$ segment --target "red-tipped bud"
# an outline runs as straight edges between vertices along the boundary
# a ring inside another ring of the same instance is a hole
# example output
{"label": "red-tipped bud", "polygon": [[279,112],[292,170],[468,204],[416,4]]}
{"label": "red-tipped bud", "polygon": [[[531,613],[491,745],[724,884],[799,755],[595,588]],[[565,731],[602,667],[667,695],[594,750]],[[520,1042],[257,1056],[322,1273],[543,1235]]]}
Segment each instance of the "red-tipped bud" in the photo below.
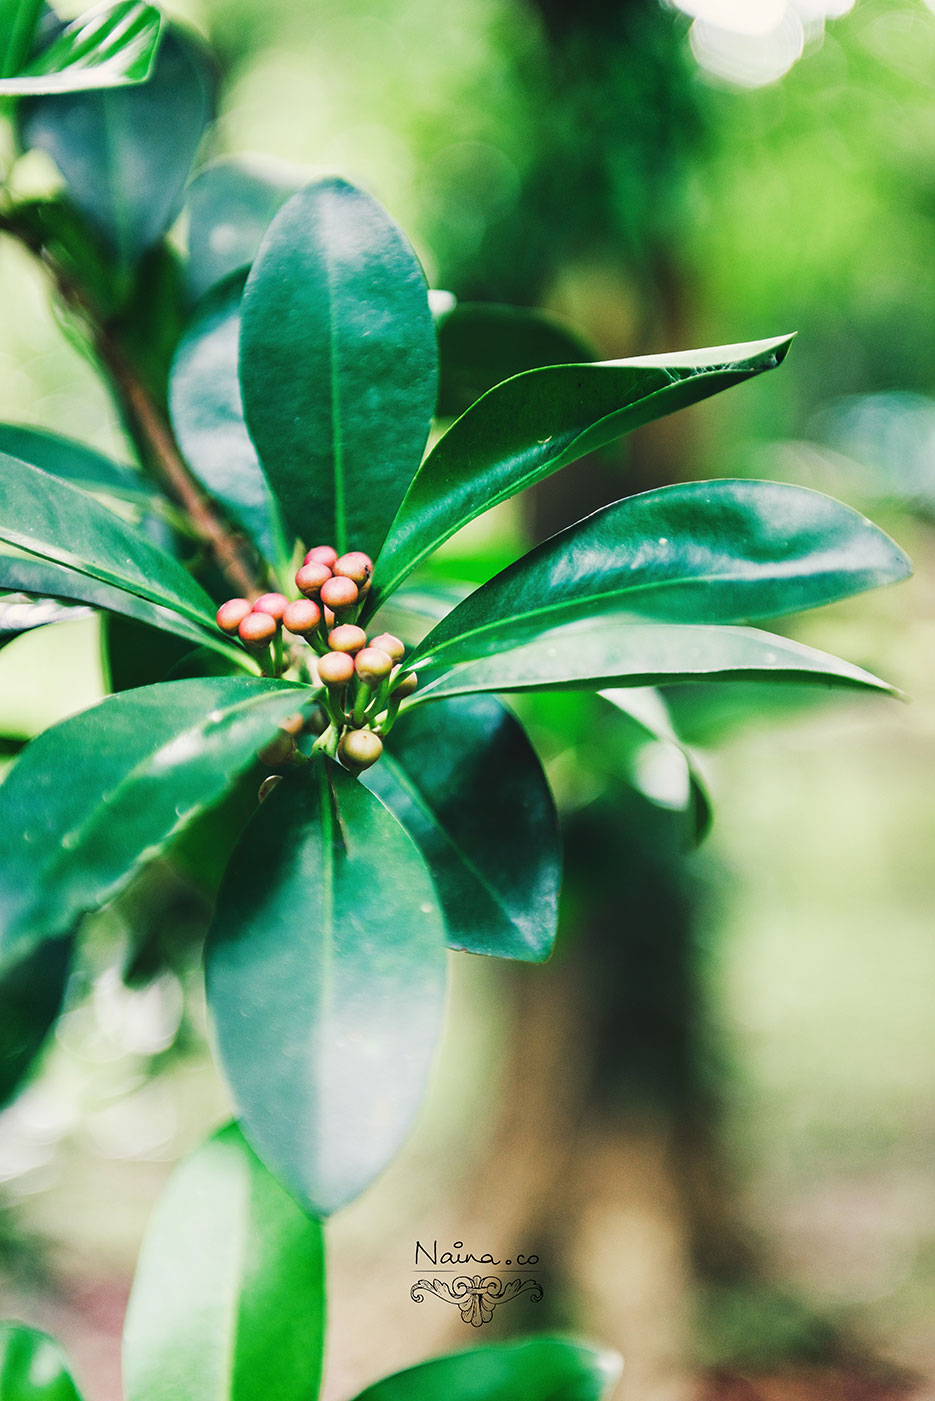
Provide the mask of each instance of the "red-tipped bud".
{"label": "red-tipped bud", "polygon": [[343,764],[353,773],[358,773],[371,766],[381,757],[383,746],[380,737],[370,730],[363,729],[346,731],[338,746],[338,754]]}
{"label": "red-tipped bud", "polygon": [[335,575],[351,579],[358,587],[363,593],[369,585],[373,571],[373,563],[370,557],[361,551],[351,551],[339,557],[333,565],[332,570]]}
{"label": "red-tipped bud", "polygon": [[371,639],[369,645],[380,649],[386,653],[394,663],[400,662],[404,656],[405,650],[404,644],[394,635],[387,633],[383,633]]}
{"label": "red-tipped bud", "polygon": [[317,665],[318,674],[322,683],[330,688],[343,688],[353,677],[355,670],[353,657],[346,652],[333,651],[318,658]]}
{"label": "red-tipped bud", "polygon": [[289,602],[283,594],[275,592],[271,592],[262,595],[254,602],[253,607],[254,612],[268,615],[279,623],[282,619]]}
{"label": "red-tipped bud", "polygon": [[217,626],[224,632],[231,635],[236,633],[242,620],[252,611],[252,606],[249,601],[243,598],[234,598],[223,603],[217,611],[216,616]]}
{"label": "red-tipped bud", "polygon": [[355,659],[356,670],[361,682],[368,686],[373,687],[390,674],[393,664],[391,657],[384,651],[369,644],[358,652]]}
{"label": "red-tipped bud", "polygon": [[338,557],[337,552],[331,545],[321,545],[311,548],[304,557],[304,564],[314,563],[324,565],[331,571]]}
{"label": "red-tipped bud", "polygon": [[321,587],[326,581],[332,577],[330,569],[325,565],[313,561],[302,565],[295,575],[295,583],[298,590],[308,598],[317,597]]}
{"label": "red-tipped bud", "polygon": [[269,643],[276,634],[278,629],[277,621],[269,613],[252,611],[239,623],[238,632],[241,639],[246,645],[261,647]]}
{"label": "red-tipped bud", "polygon": [[292,761],[296,751],[295,740],[291,734],[280,731],[259,753],[258,758],[266,766],[270,768],[278,768],[286,766]]}
{"label": "red-tipped bud", "polygon": [[409,696],[416,690],[418,683],[417,675],[413,672],[405,676],[394,688],[391,694],[393,699],[397,700],[401,700]]}
{"label": "red-tipped bud", "polygon": [[323,603],[336,610],[352,607],[358,601],[359,593],[357,584],[351,579],[341,576],[335,576],[322,583],[320,591],[320,596]]}
{"label": "red-tipped bud", "polygon": [[306,636],[316,629],[322,617],[320,606],[310,599],[300,599],[289,603],[283,615],[282,624],[289,632],[299,636]]}
{"label": "red-tipped bud", "polygon": [[258,792],[258,800],[261,804],[282,780],[282,775],[278,774],[274,774],[267,777],[260,786]]}
{"label": "red-tipped bud", "polygon": [[355,654],[366,646],[366,635],[363,629],[353,624],[342,624],[330,631],[328,635],[329,646],[334,651]]}

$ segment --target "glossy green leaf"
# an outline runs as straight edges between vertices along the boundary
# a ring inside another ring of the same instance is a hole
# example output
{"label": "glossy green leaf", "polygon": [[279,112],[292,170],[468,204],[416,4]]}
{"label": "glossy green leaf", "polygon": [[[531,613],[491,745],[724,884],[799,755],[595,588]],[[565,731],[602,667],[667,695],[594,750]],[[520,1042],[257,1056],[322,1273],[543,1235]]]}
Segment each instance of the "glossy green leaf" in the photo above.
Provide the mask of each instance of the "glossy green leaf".
{"label": "glossy green leaf", "polygon": [[3,1401],[82,1401],[69,1370],[63,1351],[57,1342],[42,1332],[18,1323],[0,1322],[0,1396]]}
{"label": "glossy green leaf", "polygon": [[30,96],[42,94],[71,93],[137,84],[147,80],[153,67],[161,33],[162,18],[158,9],[140,0],[119,0],[114,4],[107,4],[85,13],[65,27],[52,43],[33,58],[23,71],[0,81],[0,95]]}
{"label": "glossy green leaf", "polygon": [[[119,614],[106,614],[101,621],[101,647],[105,689],[111,693],[129,690],[177,678],[176,669],[186,661],[193,650],[190,642],[167,632],[160,631]],[[209,667],[197,674],[214,674]],[[217,659],[217,654],[211,652],[212,659]]]}
{"label": "glossy green leaf", "polygon": [[212,640],[216,639],[215,606],[208,594],[175,559],[149,543],[137,528],[123,521],[89,495],[27,463],[0,453],[3,490],[0,500],[0,538],[22,550],[169,609],[203,628]]}
{"label": "glossy green leaf", "polygon": [[144,1240],[126,1317],[123,1350],[126,1401],[270,1401],[315,1401],[320,1381],[324,1328],[324,1248],[321,1225],[302,1210],[259,1161],[234,1124],[220,1130],[174,1171],[152,1218]]}
{"label": "glossy green leaf", "polygon": [[707,789],[691,754],[675,732],[665,700],[660,692],[652,688],[627,687],[603,689],[599,695],[623,716],[640,741],[632,761],[633,778],[640,791],[658,806],[691,813],[695,841],[700,843],[710,830],[713,816]]}
{"label": "glossy green leaf", "polygon": [[43,7],[42,0],[0,0],[0,78],[5,78],[20,71],[31,50],[37,26]]}
{"label": "glossy green leaf", "polygon": [[18,424],[0,424],[0,453],[25,461],[88,492],[105,495],[132,503],[146,510],[158,499],[158,493],[139,472],[128,466],[113,462],[109,458],[84,444],[31,426]]}
{"label": "glossy green leaf", "polygon": [[[463,413],[494,386],[525,371],[549,365],[579,364],[595,358],[587,344],[570,329],[540,312],[525,308],[485,303],[457,302],[436,312],[441,373],[438,412],[441,417],[454,417]],[[433,293],[433,299],[445,295]]]}
{"label": "glossy green leaf", "polygon": [[240,373],[247,422],[269,480],[296,535],[308,543],[332,543],[340,551],[361,549],[375,556],[422,455],[434,413],[437,389],[436,339],[422,269],[401,232],[370,196],[340,180],[330,179],[307,186],[287,202],[271,224],[254,263],[244,294]]}
{"label": "glossy green leaf", "polygon": [[166,28],[148,83],[104,91],[51,95],[27,100],[19,109],[23,146],[42,149],[53,159],[64,177],[68,196],[116,254],[119,264],[127,267],[162,236],[177,215],[189,170],[214,105],[214,71],[203,45],[193,35],[175,28]]}
{"label": "glossy green leaf", "polygon": [[526,641],[547,628],[612,613],[628,613],[635,619],[707,624],[745,622],[812,608],[907,576],[912,569],[906,556],[892,540],[859,513],[819,493],[771,482],[722,480],[672,486],[634,496],[607,507],[552,537],[464,600],[415,648],[412,664],[455,665]]}
{"label": "glossy green leaf", "polygon": [[253,261],[268,226],[282,205],[304,182],[297,169],[268,158],[242,156],[219,159],[201,169],[189,184],[186,197],[188,217],[188,284],[193,297],[199,298],[212,287],[236,272],[245,273]]}
{"label": "glossy green leaf", "polygon": [[247,1139],[284,1184],[313,1211],[324,1216],[357,1196],[387,1164],[405,1138],[421,1102],[442,1021],[445,966],[444,929],[430,878],[416,846],[395,818],[367,789],[332,762],[321,759],[279,785],[251,819],[235,850],[218,901],[206,948],[207,989],[220,1054]]}
{"label": "glossy green leaf", "polygon": [[862,669],[810,647],[773,634],[742,627],[635,622],[629,613],[553,628],[528,642],[453,668],[424,668],[419,671],[420,685],[409,706],[448,696],[485,692],[517,692],[536,689],[600,689],[615,685],[641,686],[705,680],[747,680],[811,682],[892,692],[894,688]]}
{"label": "glossy green leaf", "polygon": [[[61,1010],[68,982],[72,953],[72,939],[57,939],[44,942],[21,959],[0,971],[0,1107],[6,1105],[20,1089]],[[0,1386],[0,1396],[6,1395]]]}
{"label": "glossy green leaf", "polygon": [[0,866],[0,966],[8,966],[43,940],[68,935],[82,915],[114,897],[140,865],[151,859],[202,810],[219,800],[275,733],[279,721],[311,695],[308,688],[252,678],[206,678],[166,683],[114,696],[44,732],[26,747],[0,787],[0,829],[5,837]]}
{"label": "glossy green leaf", "polygon": [[493,506],[630,431],[780,364],[792,339],[788,336],[766,341],[604,363],[538,368],[497,385],[454,423],[426,457],[399,510],[377,562],[369,612],[373,612],[410,571],[463,526]]}
{"label": "glossy green leaf", "polygon": [[292,551],[290,540],[287,544],[278,510],[244,422],[237,368],[242,279],[236,277],[214,289],[200,305],[178,348],[170,378],[170,407],[175,434],[194,474],[255,542],[261,553],[285,575]]}
{"label": "glossy green leaf", "polygon": [[399,717],[381,761],[365,773],[364,780],[398,818],[420,848],[432,874],[447,929],[449,946],[474,953],[537,962],[550,956],[556,931],[561,858],[555,806],[538,758],[519,722],[492,697],[461,698],[424,712],[417,709]]}
{"label": "glossy green leaf", "polygon": [[559,1338],[538,1337],[530,1340],[489,1346],[434,1359],[381,1380],[358,1395],[355,1401],[453,1401],[601,1401],[621,1376],[622,1364],[618,1354]]}
{"label": "glossy green leaf", "polygon": [[23,634],[36,628],[70,620],[82,615],[85,611],[47,599],[33,601],[25,599],[18,594],[0,598],[0,649]]}
{"label": "glossy green leaf", "polygon": [[[122,588],[103,583],[82,573],[43,560],[0,554],[0,588],[50,599],[71,600],[132,619],[186,640],[194,647],[207,647],[244,669],[253,669],[253,664],[243,649],[230,643],[218,630],[211,634],[171,609],[159,606]],[[47,621],[62,621],[49,615]]]}

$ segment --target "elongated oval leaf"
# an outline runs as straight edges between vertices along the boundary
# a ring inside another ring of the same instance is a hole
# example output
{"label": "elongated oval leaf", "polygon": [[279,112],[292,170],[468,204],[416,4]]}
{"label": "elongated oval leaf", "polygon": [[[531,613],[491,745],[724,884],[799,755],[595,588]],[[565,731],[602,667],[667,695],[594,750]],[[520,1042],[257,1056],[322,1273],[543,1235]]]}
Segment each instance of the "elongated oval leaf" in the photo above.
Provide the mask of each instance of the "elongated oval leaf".
{"label": "elongated oval leaf", "polygon": [[80,1395],[69,1371],[64,1354],[58,1343],[46,1334],[20,1324],[0,1322],[0,1394],[4,1401],[81,1401]]}
{"label": "elongated oval leaf", "polygon": [[43,5],[42,0],[0,0],[0,79],[18,73],[29,55]]}
{"label": "elongated oval leaf", "polygon": [[736,623],[800,611],[905,577],[912,571],[908,559],[895,543],[861,514],[815,491],[771,482],[721,480],[673,486],[635,496],[611,505],[551,538],[467,598],[434,628],[414,652],[413,663],[458,664],[525,641],[546,628],[607,613],[629,612],[633,617],[684,623]]}
{"label": "elongated oval leaf", "polygon": [[331,179],[308,186],[288,201],[271,224],[253,266],[244,294],[240,371],[247,422],[268,478],[295,533],[308,543],[331,542],[340,552],[357,548],[375,556],[423,453],[434,413],[437,389],[436,339],[422,270],[400,230],[368,195],[340,180]]}
{"label": "elongated oval leaf", "polygon": [[481,1348],[438,1358],[387,1377],[360,1393],[355,1401],[464,1401],[600,1401],[621,1376],[622,1362],[617,1354],[560,1338],[539,1338]]}
{"label": "elongated oval leaf", "polygon": [[199,170],[189,184],[186,196],[188,216],[188,284],[193,297],[199,298],[213,286],[237,272],[247,273],[269,224],[284,202],[299,189],[305,178],[294,168],[269,158],[241,157],[220,158]]}
{"label": "elongated oval leaf", "polygon": [[103,454],[77,441],[27,425],[15,424],[0,424],[0,453],[22,460],[89,492],[100,493],[136,504],[145,509],[158,499],[158,494],[141,473],[126,465],[115,463]]}
{"label": "elongated oval leaf", "polygon": [[[184,639],[196,647],[207,647],[247,670],[254,666],[244,650],[232,645],[218,632],[211,634],[178,613],[152,603],[121,588],[105,584],[85,574],[40,560],[0,554],[0,587],[49,599],[66,599],[89,604],[93,607],[124,616]],[[51,615],[44,620],[49,622],[65,620]],[[70,610],[68,616],[74,617],[74,611]]]}
{"label": "elongated oval leaf", "polygon": [[259,1161],[234,1124],[219,1131],[175,1170],[151,1220],[143,1245],[128,1308],[122,1347],[126,1401],[253,1401],[261,1395],[272,1401],[313,1401],[318,1396],[324,1335],[324,1247],[320,1223],[306,1214]]}
{"label": "elongated oval leaf", "polygon": [[159,43],[162,21],[159,10],[141,0],[118,0],[117,4],[106,4],[86,13],[66,26],[51,44],[30,61],[22,73],[0,80],[0,93],[20,96],[88,91],[141,83],[150,75]]}
{"label": "elongated oval leaf", "polygon": [[27,746],[0,787],[0,967],[18,959],[43,940],[67,935],[82,915],[108,901],[126,884],[137,867],[154,856],[202,810],[218,800],[254,760],[260,747],[275,734],[278,722],[311,696],[308,688],[250,678],[203,678],[162,684],[116,695],[44,732]]}
{"label": "elongated oval leaf", "polygon": [[546,367],[526,372],[495,387],[454,423],[426,457],[399,510],[377,562],[369,610],[371,614],[411,570],[463,526],[498,503],[630,431],[780,364],[792,339],[788,336],[765,341],[603,363]]}
{"label": "elongated oval leaf", "polygon": [[448,696],[487,692],[516,692],[538,689],[600,689],[610,686],[643,686],[688,681],[741,679],[750,680],[812,682],[893,692],[894,688],[866,671],[815,649],[769,633],[744,627],[640,623],[627,614],[553,628],[528,642],[453,668],[424,669],[419,672],[420,684],[409,706]]}
{"label": "elongated oval leaf", "polygon": [[415,839],[431,871],[446,924],[449,946],[474,953],[537,962],[549,957],[555,937],[560,876],[560,846],[554,804],[540,762],[520,723],[491,696],[458,699],[424,714],[419,709],[400,716],[381,762],[366,772],[365,780]]}
{"label": "elongated oval leaf", "polygon": [[51,95],[26,100],[19,109],[23,145],[44,150],[62,171],[69,198],[114,251],[121,266],[131,265],[162,236],[177,214],[190,166],[214,106],[214,75],[205,48],[193,35],[167,27],[148,83],[106,91]]}
{"label": "elongated oval leaf", "polygon": [[220,893],[206,949],[207,990],[221,1057],[247,1137],[266,1164],[314,1212],[324,1216],[358,1195],[387,1164],[402,1142],[419,1107],[441,1025],[445,969],[444,928],[428,872],[415,844],[396,820],[370,792],[336,765],[318,759],[312,768],[279,785],[252,818],[236,847]]}
{"label": "elongated oval leaf", "polygon": [[192,471],[254,541],[265,557],[284,574],[291,556],[291,545],[286,544],[280,515],[244,422],[237,368],[242,279],[237,277],[212,291],[199,308],[180,343],[172,368],[169,395],[173,426]]}
{"label": "elongated oval leaf", "polygon": [[148,542],[136,528],[124,522],[90,496],[26,462],[0,454],[0,538],[29,553],[74,570],[104,584],[123,589],[177,613],[204,629],[213,641],[217,637],[212,599],[175,559]]}

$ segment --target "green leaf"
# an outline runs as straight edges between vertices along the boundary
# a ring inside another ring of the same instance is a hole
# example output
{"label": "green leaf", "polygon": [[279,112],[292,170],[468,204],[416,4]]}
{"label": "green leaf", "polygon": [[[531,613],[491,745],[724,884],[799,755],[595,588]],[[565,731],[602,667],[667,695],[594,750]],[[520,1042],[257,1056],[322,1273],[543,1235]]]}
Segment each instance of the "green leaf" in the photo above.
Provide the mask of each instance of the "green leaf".
{"label": "green leaf", "polygon": [[309,688],[250,678],[206,678],[166,683],[114,696],[44,732],[26,747],[0,787],[0,829],[6,834],[0,868],[0,967],[17,960],[43,940],[69,935],[82,915],[114,897],[140,865],[150,860],[202,810],[219,800],[275,733],[279,722],[311,696]]}
{"label": "green leaf", "polygon": [[0,1395],[4,1401],[81,1401],[80,1395],[70,1374],[64,1354],[58,1343],[42,1332],[16,1323],[0,1323]]}
{"label": "green leaf", "polygon": [[652,688],[629,687],[600,690],[599,695],[626,719],[625,723],[635,732],[640,742],[632,760],[633,778],[640,791],[658,806],[689,812],[693,820],[695,842],[699,844],[711,829],[713,814],[707,789],[691,754],[674,730],[666,703],[660,692]]}
{"label": "green leaf", "polygon": [[416,846],[393,816],[369,791],[331,761],[320,760],[277,786],[250,821],[235,849],[218,901],[206,948],[207,991],[220,1053],[247,1139],[284,1184],[316,1214],[326,1215],[357,1196],[385,1166],[403,1141],[419,1108],[442,1022],[445,968],[444,929],[429,875]]}
{"label": "green leaf", "polygon": [[76,92],[109,88],[141,83],[150,77],[161,35],[162,18],[158,9],[139,0],[120,0],[87,12],[71,23],[18,74],[0,80],[0,94],[20,96]]}
{"label": "green leaf", "polygon": [[555,807],[540,762],[520,723],[491,696],[457,699],[442,706],[445,713],[412,711],[399,717],[380,762],[366,772],[363,779],[399,819],[420,848],[432,874],[447,929],[449,946],[475,953],[540,963],[550,955],[556,933],[561,856]]}
{"label": "green leaf", "polygon": [[666,487],[617,502],[552,537],[469,596],[439,623],[413,652],[412,663],[450,666],[523,643],[547,628],[612,613],[676,623],[735,623],[806,610],[907,576],[912,566],[897,545],[861,514],[815,491],[770,482],[721,480]]}
{"label": "green leaf", "polygon": [[[129,690],[177,678],[176,669],[191,656],[191,644],[167,632],[159,631],[119,614],[108,614],[101,621],[101,646],[106,690],[111,693]],[[213,674],[208,666],[201,674]]]}
{"label": "green leaf", "polygon": [[36,628],[74,619],[85,611],[44,599],[36,602],[27,601],[15,594],[13,596],[0,598],[0,649],[23,634]]}
{"label": "green leaf", "polygon": [[212,287],[236,272],[245,273],[251,264],[269,224],[284,202],[305,182],[294,168],[268,158],[250,157],[222,157],[198,171],[188,186],[186,201],[188,216],[188,284],[193,297],[199,298]]}
{"label": "green leaf", "polygon": [[47,431],[20,424],[0,424],[0,453],[22,460],[91,493],[102,494],[148,509],[159,499],[159,495],[140,473],[132,468],[112,461],[103,454],[81,443]]}
{"label": "green leaf", "polygon": [[236,277],[213,290],[200,305],[178,348],[171,372],[169,395],[173,426],[191,470],[254,541],[263,555],[285,575],[291,558],[291,542],[286,542],[280,515],[244,422],[237,368],[242,278]]}
{"label": "green leaf", "polygon": [[18,72],[29,55],[38,23],[43,7],[43,0],[0,0],[0,78],[5,78]]}
{"label": "green leaf", "polygon": [[610,686],[641,686],[705,680],[790,681],[874,689],[892,693],[894,688],[866,671],[827,654],[779,636],[750,628],[634,622],[630,613],[550,629],[531,641],[450,669],[444,667],[419,670],[420,685],[408,706],[446,697],[481,692],[518,692],[536,689],[600,689]]}
{"label": "green leaf", "polygon": [[493,506],[630,431],[780,364],[792,339],[788,336],[765,341],[611,362],[542,368],[528,371],[492,389],[449,428],[423,462],[394,521],[378,559],[368,613],[372,613],[410,571],[463,526]]}
{"label": "green leaf", "polygon": [[[571,330],[544,314],[525,308],[494,304],[459,302],[436,313],[441,375],[438,414],[443,417],[454,417],[463,413],[494,386],[525,371],[549,365],[579,364],[594,358],[588,345]],[[436,299],[447,294],[432,293]]]}
{"label": "green leaf", "polygon": [[332,543],[340,552],[359,549],[375,555],[421,457],[434,414],[437,388],[437,342],[421,267],[399,229],[371,197],[338,179],[309,184],[284,205],[268,230],[252,268],[244,296],[240,371],[247,422],[270,482],[295,533],[307,543]]}
{"label": "green leaf", "polygon": [[65,180],[68,196],[116,254],[119,267],[131,266],[143,252],[161,238],[178,213],[186,178],[214,104],[213,66],[202,43],[185,31],[167,27],[148,83],[106,91],[51,95],[27,100],[19,110],[23,146],[43,149],[55,162]]}
{"label": "green leaf", "polygon": [[216,640],[215,605],[207,593],[174,558],[149,543],[136,527],[124,522],[86,493],[27,463],[0,453],[0,469],[5,487],[0,502],[0,538],[22,550],[169,609],[206,630],[201,641]]}
{"label": "green leaf", "polygon": [[[44,598],[72,600],[127,617],[182,638],[196,647],[208,647],[243,668],[251,669],[252,663],[244,650],[232,644],[216,630],[212,636],[178,613],[74,570],[40,560],[0,554],[0,587]],[[59,621],[50,617],[46,621]]]}
{"label": "green leaf", "polygon": [[[0,971],[0,1107],[5,1106],[20,1089],[49,1032],[57,1019],[64,1000],[71,964],[73,940],[69,939],[48,940],[31,951],[21,960]],[[0,1396],[7,1396],[0,1385]]]}
{"label": "green leaf", "polygon": [[623,1362],[615,1353],[558,1338],[539,1338],[481,1348],[438,1358],[387,1377],[360,1393],[354,1401],[465,1401],[599,1401],[620,1378]]}
{"label": "green leaf", "polygon": [[320,1223],[305,1214],[256,1157],[234,1124],[218,1131],[175,1170],[147,1229],[129,1303],[122,1346],[126,1401],[253,1401],[261,1395],[271,1401],[313,1401],[318,1396],[324,1337],[324,1245]]}

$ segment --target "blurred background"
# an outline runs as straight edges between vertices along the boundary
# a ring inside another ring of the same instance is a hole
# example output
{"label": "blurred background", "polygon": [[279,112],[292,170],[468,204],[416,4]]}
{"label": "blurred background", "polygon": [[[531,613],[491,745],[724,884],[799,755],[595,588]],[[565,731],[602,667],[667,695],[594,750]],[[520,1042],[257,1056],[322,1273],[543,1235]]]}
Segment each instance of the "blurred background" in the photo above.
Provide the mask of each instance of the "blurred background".
{"label": "blurred background", "polygon": [[[917,564],[912,582],[793,621],[794,636],[886,675],[912,702],[735,686],[671,693],[668,702],[709,783],[714,829],[697,852],[653,765],[591,701],[524,702],[520,709],[546,757],[565,823],[568,854],[561,949],[547,969],[498,970],[470,957],[454,961],[451,1025],[429,1106],[403,1158],[330,1229],[333,1306],[328,1401],[433,1352],[545,1327],[568,1329],[621,1348],[628,1363],[619,1395],[632,1401],[779,1401],[935,1397],[935,942],[932,937],[935,719],[935,5],[925,0],[382,0],[189,0],[170,9],[209,37],[221,64],[220,113],[201,158],[246,151],[281,161],[283,180],[336,170],[377,195],[413,238],[432,284],[465,299],[543,307],[609,358],[800,332],[782,369],[652,427],[476,524],[446,547],[439,574],[484,579],[537,538],[628,492],[687,478],[744,474],[808,484],[862,508],[896,537]],[[204,915],[178,872],[165,865],[100,917],[41,1075],[0,1118],[2,1311],[62,1333],[91,1398],[118,1398],[122,1308],[146,1219],[171,1163],[227,1111],[206,1052],[198,983],[182,960],[128,991],[112,960],[148,920],[196,930]],[[108,394],[59,327],[40,276],[17,246],[0,246],[0,417],[57,430],[127,456]],[[0,732],[15,741],[94,700],[103,689],[96,622],[84,618],[26,635],[0,652]],[[505,1305],[480,1337],[438,1300],[410,1301],[415,1240],[498,1255],[537,1252],[546,1299]],[[14,171],[18,189],[48,189],[55,172],[32,155]]]}

